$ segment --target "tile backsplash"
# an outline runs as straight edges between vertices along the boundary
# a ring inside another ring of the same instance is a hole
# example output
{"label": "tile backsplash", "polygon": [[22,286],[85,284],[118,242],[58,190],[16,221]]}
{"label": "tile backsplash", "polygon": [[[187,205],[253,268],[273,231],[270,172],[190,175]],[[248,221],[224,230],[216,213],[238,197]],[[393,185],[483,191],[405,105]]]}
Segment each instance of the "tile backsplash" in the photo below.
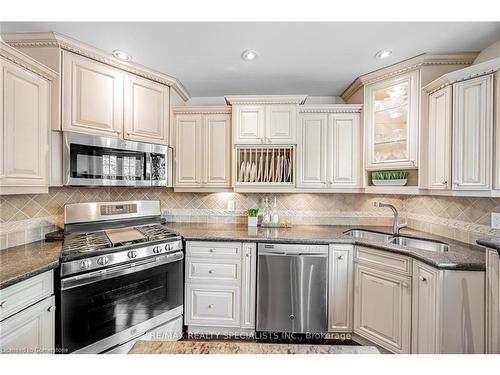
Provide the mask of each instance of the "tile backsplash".
{"label": "tile backsplash", "polygon": [[[63,208],[65,204],[81,202],[154,199],[160,200],[163,214],[168,221],[187,222],[246,223],[246,209],[258,207],[265,194],[249,193],[174,193],[172,189],[158,188],[144,189],[122,188],[90,188],[64,187],[50,189],[48,194],[0,196],[0,249],[39,240],[47,233],[63,226]],[[410,227],[472,243],[479,237],[486,235],[500,235],[500,231],[490,229],[491,212],[500,212],[500,198],[479,198],[377,195],[367,194],[327,194],[282,193],[276,194],[281,215],[290,217],[294,224],[357,225],[391,225],[392,215],[390,210],[373,207],[373,201],[382,200],[395,205],[409,223]],[[236,210],[232,212],[227,211],[227,200],[235,200]]]}

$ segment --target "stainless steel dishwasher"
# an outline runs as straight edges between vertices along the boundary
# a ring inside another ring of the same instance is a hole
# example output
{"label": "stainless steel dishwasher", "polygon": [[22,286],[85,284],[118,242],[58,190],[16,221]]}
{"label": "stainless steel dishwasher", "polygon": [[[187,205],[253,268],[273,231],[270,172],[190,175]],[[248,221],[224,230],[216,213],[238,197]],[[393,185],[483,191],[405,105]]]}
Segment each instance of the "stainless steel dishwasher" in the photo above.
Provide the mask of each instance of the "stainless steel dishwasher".
{"label": "stainless steel dishwasher", "polygon": [[324,245],[273,244],[258,244],[257,307],[257,331],[297,333],[315,333],[327,331],[327,280],[328,246]]}

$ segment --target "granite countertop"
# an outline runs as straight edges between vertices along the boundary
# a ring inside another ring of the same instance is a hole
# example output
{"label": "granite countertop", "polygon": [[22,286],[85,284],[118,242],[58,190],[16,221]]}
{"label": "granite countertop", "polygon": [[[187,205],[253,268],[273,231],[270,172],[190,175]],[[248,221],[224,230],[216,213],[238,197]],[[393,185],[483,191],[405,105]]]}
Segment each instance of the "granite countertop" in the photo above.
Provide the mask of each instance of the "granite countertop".
{"label": "granite countertop", "polygon": [[39,241],[23,245],[9,248],[0,251],[0,289],[4,288],[44,272],[58,267],[59,263],[59,259],[62,247],[62,241],[53,242],[43,241]]}
{"label": "granite countertop", "polygon": [[269,344],[249,342],[242,342],[232,341],[228,342],[210,341],[178,341],[174,342],[162,341],[137,341],[128,353],[130,354],[379,354],[379,352],[375,347],[365,346],[316,345],[300,344]]}
{"label": "granite countertop", "polygon": [[487,237],[476,241],[478,244],[489,248],[496,249],[498,252],[500,257],[500,238],[498,237]]}
{"label": "granite countertop", "polygon": [[[288,228],[250,228],[245,225],[225,224],[204,224],[168,223],[167,226],[180,233],[185,240],[214,241],[229,241],[291,243],[325,244],[336,243],[345,243],[363,245],[409,256],[440,269],[461,270],[485,270],[485,252],[481,247],[460,242],[449,238],[438,236],[428,233],[406,228],[401,230],[401,234],[437,240],[449,244],[449,252],[437,252],[415,249],[387,243],[382,241],[355,238],[342,234],[347,230],[352,229],[354,226],[299,225]],[[360,228],[388,233],[392,233],[392,227],[376,226],[368,226],[364,227],[358,226]]]}

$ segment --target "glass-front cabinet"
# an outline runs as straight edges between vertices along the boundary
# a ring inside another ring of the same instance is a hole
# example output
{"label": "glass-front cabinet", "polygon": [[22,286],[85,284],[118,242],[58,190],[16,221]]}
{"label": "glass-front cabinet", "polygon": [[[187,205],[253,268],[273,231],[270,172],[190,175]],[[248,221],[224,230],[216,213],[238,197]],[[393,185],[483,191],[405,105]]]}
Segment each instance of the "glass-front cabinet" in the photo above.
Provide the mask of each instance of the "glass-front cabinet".
{"label": "glass-front cabinet", "polygon": [[365,90],[366,162],[366,168],[370,170],[378,170],[398,168],[417,168],[418,129],[419,77],[419,71],[412,72],[367,85]]}

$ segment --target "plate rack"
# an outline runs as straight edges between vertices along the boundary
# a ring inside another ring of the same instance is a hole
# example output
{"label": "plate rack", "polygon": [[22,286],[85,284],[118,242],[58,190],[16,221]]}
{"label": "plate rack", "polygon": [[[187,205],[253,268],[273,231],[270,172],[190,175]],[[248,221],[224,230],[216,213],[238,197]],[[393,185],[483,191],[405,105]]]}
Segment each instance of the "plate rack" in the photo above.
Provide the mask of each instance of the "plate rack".
{"label": "plate rack", "polygon": [[236,146],[235,151],[236,160],[235,161],[235,186],[262,186],[287,187],[294,186],[295,164],[295,146]]}

